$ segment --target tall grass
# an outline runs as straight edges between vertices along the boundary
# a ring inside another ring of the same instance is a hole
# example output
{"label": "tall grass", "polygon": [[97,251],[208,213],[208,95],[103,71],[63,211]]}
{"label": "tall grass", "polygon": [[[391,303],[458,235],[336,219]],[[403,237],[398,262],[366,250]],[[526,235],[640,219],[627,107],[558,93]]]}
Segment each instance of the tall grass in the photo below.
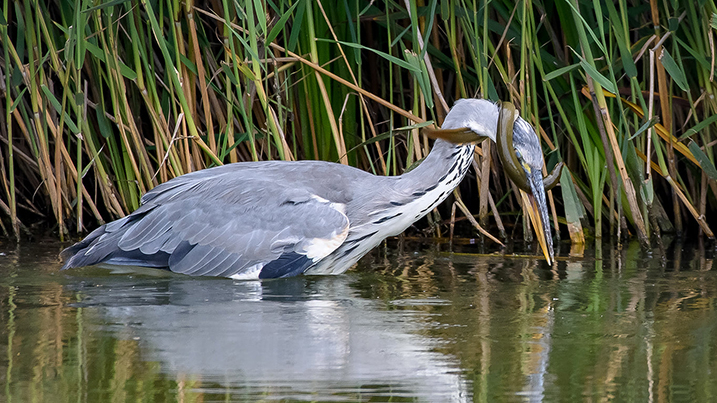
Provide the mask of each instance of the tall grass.
{"label": "tall grass", "polygon": [[[364,0],[251,0],[235,2],[121,1],[4,1],[0,25],[2,88],[0,135],[0,206],[6,234],[16,236],[38,222],[56,224],[59,237],[82,232],[134,210],[142,193],[173,177],[217,164],[254,160],[319,159],[354,165],[379,175],[399,174],[428,153],[429,145],[416,124],[425,121],[441,122],[455,98],[477,96],[514,102],[542,137],[548,170],[561,160],[566,164],[560,187],[549,195],[558,235],[567,231],[573,243],[584,243],[585,233],[596,237],[636,235],[644,244],[663,231],[712,236],[717,193],[713,146],[717,136],[714,91],[716,11],[714,1],[694,2],[507,1],[443,0],[368,1]],[[487,141],[477,154],[475,182],[462,185],[462,197],[484,224],[506,225],[509,232],[526,228],[514,219],[521,204]],[[449,215],[434,217],[439,232]]]}

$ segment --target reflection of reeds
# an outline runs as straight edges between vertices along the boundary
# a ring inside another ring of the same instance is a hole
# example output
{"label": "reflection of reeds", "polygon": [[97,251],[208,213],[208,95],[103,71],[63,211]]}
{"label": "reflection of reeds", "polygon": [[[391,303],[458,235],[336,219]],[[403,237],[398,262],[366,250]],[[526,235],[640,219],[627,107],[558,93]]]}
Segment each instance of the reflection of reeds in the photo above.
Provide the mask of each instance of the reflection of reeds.
{"label": "reflection of reeds", "polygon": [[[716,289],[713,275],[708,280],[702,275],[705,265],[712,270],[712,262],[703,260],[703,251],[697,250],[689,259],[681,260],[681,244],[670,250],[668,261],[645,260],[636,241],[621,251],[611,251],[599,261],[569,262],[568,278],[549,278],[543,267],[526,267],[520,260],[496,261],[491,265],[502,265],[500,272],[521,274],[499,278],[488,275],[481,267],[487,259],[476,260],[475,270],[468,263],[456,264],[459,275],[468,270],[476,283],[440,293],[438,297],[453,301],[451,308],[442,310],[441,322],[465,328],[456,333],[449,325],[433,333],[455,342],[456,346],[442,350],[460,356],[468,374],[473,373],[475,400],[492,401],[511,393],[541,392],[545,400],[590,400],[669,401],[688,396],[690,400],[702,400],[717,393],[714,381],[715,355],[704,351],[717,341],[717,329],[713,324]],[[530,389],[530,380],[537,376],[545,382],[537,389]]]}
{"label": "reflection of reeds", "polygon": [[[402,309],[427,313],[414,318],[426,325],[410,327],[438,341],[437,352],[458,358],[464,375],[472,380],[474,401],[490,401],[531,391],[531,380],[540,380],[544,400],[599,400],[609,397],[619,400],[681,400],[686,392],[693,401],[710,401],[717,394],[715,348],[717,337],[714,306],[717,292],[712,260],[704,259],[704,250],[681,252],[683,245],[677,245],[666,259],[645,259],[638,243],[630,243],[622,250],[605,252],[602,260],[572,260],[567,271],[559,261],[558,277],[533,260],[496,256],[440,255],[435,252],[416,258],[411,244],[405,247],[411,252],[396,259],[392,252],[381,264],[384,271],[363,266],[348,289],[369,301],[386,301],[365,309]],[[57,277],[21,265],[25,272],[2,271],[0,283],[0,383],[0,401],[14,402],[141,401],[198,401],[242,399],[243,393],[256,399],[256,390],[244,390],[203,378],[201,374],[169,374],[164,363],[151,361],[145,348],[157,348],[135,334],[136,324],[115,323],[102,307],[74,307],[69,304],[84,301],[86,291],[71,291],[57,282]],[[417,305],[392,304],[401,299],[420,301]],[[287,391],[266,386],[266,396]],[[442,304],[419,303],[440,300]]]}
{"label": "reflection of reeds", "polygon": [[[44,284],[9,285],[0,293],[3,323],[1,333],[5,356],[2,360],[4,384],[2,400],[8,402],[63,402],[148,400],[164,394],[163,400],[170,399],[176,389],[174,381],[163,376],[157,363],[146,362],[141,359],[137,341],[130,339],[115,339],[116,335],[96,334],[85,327],[87,309],[79,308],[73,309],[66,306],[74,300],[74,296],[68,295],[60,284],[48,282]],[[89,318],[95,329],[97,318]]]}
{"label": "reflection of reeds", "polygon": [[[555,206],[574,243],[584,242],[583,227],[588,226],[596,236],[635,233],[645,244],[651,233],[692,228],[711,236],[709,221],[717,188],[712,146],[715,136],[713,5],[705,4],[698,11],[691,2],[651,2],[642,10],[623,0],[602,5],[570,1],[541,3],[498,1],[485,6],[470,0],[384,2],[350,1],[331,6],[319,1],[228,2],[121,2],[98,5],[88,0],[73,2],[4,2],[0,36],[3,46],[3,89],[0,173],[3,188],[0,209],[11,222],[14,235],[39,215],[52,216],[61,236],[127,214],[138,206],[140,194],[173,177],[224,162],[277,159],[320,159],[355,165],[379,175],[400,173],[427,152],[427,145],[406,115],[440,122],[445,113],[442,100],[477,95],[519,104],[523,116],[538,128],[549,168],[563,160],[567,165]],[[476,165],[480,170],[478,186],[466,189],[482,222],[515,209],[520,200],[502,198],[510,186],[485,143]],[[399,107],[382,107],[379,97]]]}

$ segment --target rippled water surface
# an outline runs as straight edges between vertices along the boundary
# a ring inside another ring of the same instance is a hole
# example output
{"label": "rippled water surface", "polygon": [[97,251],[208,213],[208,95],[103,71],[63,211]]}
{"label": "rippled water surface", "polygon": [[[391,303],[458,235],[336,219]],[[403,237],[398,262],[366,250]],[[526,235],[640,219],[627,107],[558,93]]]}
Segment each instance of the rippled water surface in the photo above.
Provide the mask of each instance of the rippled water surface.
{"label": "rippled water surface", "polygon": [[396,245],[395,241],[364,259],[353,271],[337,277],[307,277],[259,282],[187,277],[156,271],[113,272],[92,268],[59,272],[59,245],[50,243],[0,249],[0,402],[178,401],[183,402],[245,401],[487,402],[504,401],[631,401],[688,402],[717,400],[717,277],[713,262],[714,251],[695,244],[669,246],[666,250],[642,251],[636,245],[612,246],[565,255],[552,267],[534,258],[512,255],[449,254],[445,245]]}

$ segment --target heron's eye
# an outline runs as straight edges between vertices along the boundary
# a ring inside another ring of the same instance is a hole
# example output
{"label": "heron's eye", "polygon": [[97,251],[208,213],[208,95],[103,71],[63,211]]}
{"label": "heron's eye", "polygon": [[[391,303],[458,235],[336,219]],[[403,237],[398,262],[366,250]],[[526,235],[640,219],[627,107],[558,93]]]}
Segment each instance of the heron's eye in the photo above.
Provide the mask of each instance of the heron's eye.
{"label": "heron's eye", "polygon": [[523,161],[523,159],[522,155],[518,149],[515,149],[515,153],[517,158],[518,158],[519,161]]}

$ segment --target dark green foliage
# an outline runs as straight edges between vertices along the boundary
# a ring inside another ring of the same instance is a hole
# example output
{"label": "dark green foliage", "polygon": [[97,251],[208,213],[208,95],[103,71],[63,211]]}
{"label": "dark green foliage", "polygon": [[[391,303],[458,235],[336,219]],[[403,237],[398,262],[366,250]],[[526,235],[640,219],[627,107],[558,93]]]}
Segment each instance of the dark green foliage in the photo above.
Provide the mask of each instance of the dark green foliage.
{"label": "dark green foliage", "polygon": [[[356,91],[357,86],[425,120],[441,121],[447,106],[460,97],[479,96],[514,102],[543,138],[549,169],[560,160],[566,162],[569,179],[554,195],[558,222],[566,223],[573,242],[581,242],[585,225],[597,236],[634,233],[644,240],[653,232],[672,228],[697,233],[698,229],[710,235],[717,191],[714,179],[715,102],[714,95],[714,2],[606,2],[592,1],[524,2],[496,1],[488,3],[466,0],[342,1],[290,0],[230,2],[114,1],[101,4],[90,1],[4,1],[1,26],[3,84],[0,209],[16,236],[23,226],[44,217],[58,225],[60,235],[88,230],[137,208],[142,193],[175,176],[221,163],[275,159],[321,159],[354,165],[380,175],[399,174],[429,151],[417,130],[396,130],[414,123]],[[495,163],[487,164],[477,155],[482,181],[491,181],[492,200],[501,200],[493,214],[517,211],[516,198],[502,198],[511,186]],[[474,206],[486,222],[489,198],[484,195]],[[464,200],[478,200],[479,185],[463,189]],[[312,62],[349,82],[341,83],[319,71]],[[648,172],[645,154],[654,165]]]}

